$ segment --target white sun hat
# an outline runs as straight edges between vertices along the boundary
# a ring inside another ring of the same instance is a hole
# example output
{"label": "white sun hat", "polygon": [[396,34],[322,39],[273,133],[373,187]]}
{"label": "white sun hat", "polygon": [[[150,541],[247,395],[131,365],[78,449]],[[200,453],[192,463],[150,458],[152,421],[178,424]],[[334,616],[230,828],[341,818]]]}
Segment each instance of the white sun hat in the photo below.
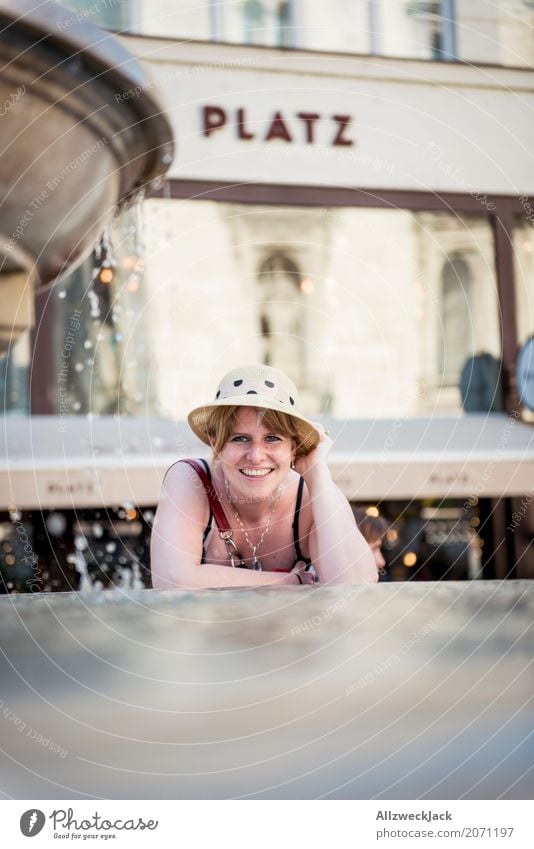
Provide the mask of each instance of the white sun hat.
{"label": "white sun hat", "polygon": [[310,420],[299,411],[297,390],[294,383],[280,370],[266,365],[253,365],[234,369],[227,373],[220,382],[214,400],[193,409],[188,415],[188,422],[192,430],[200,440],[209,445],[210,441],[206,428],[210,412],[214,409],[223,406],[250,407],[269,409],[285,413],[299,421],[299,432],[302,436],[301,447],[304,453],[308,453],[316,447],[320,439],[319,432]]}

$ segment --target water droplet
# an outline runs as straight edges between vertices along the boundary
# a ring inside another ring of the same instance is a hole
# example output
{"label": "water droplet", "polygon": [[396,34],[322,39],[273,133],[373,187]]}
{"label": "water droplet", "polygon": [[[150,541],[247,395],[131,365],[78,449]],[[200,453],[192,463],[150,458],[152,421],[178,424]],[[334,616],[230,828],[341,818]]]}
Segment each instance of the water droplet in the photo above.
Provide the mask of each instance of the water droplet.
{"label": "water droplet", "polygon": [[75,371],[80,372],[84,369],[84,364],[80,362],[77,362],[74,367],[75,369]]}
{"label": "water droplet", "polygon": [[93,345],[92,341],[88,340],[85,340],[84,344],[84,348],[87,349],[89,349],[93,347]]}
{"label": "water droplet", "polygon": [[105,548],[106,552],[112,553],[113,552],[116,550],[116,543],[112,542],[110,542],[106,544]]}
{"label": "water droplet", "polygon": [[[83,536],[76,535],[74,541],[75,547],[78,551],[82,551],[86,549],[88,545],[86,538]],[[69,563],[74,561],[70,559],[69,555]]]}
{"label": "water droplet", "polygon": [[73,408],[76,412],[77,411],[81,409],[81,404],[79,401],[75,401],[73,404]]}
{"label": "water droplet", "polygon": [[66,297],[66,290],[63,289],[58,291],[58,298],[61,299],[65,299]]}
{"label": "water droplet", "polygon": [[50,513],[46,520],[46,525],[49,532],[52,536],[60,537],[66,529],[67,523],[65,516],[61,513]]}

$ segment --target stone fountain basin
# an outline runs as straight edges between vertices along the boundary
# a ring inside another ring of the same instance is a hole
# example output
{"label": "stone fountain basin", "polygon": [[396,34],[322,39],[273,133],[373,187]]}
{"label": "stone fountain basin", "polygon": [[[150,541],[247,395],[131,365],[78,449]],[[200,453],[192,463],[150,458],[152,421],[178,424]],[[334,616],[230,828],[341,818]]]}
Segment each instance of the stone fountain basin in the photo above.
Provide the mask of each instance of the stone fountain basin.
{"label": "stone fountain basin", "polygon": [[[111,35],[84,21],[74,20],[73,12],[54,2],[31,0],[1,0],[0,5],[0,104],[3,110],[0,149],[0,264],[4,277],[34,270],[37,283],[51,281],[89,253],[95,241],[118,204],[148,182],[165,173],[173,157],[173,139],[170,125],[141,64]],[[123,93],[134,89],[138,94],[122,101]]]}
{"label": "stone fountain basin", "polygon": [[387,584],[363,588],[327,587],[223,591],[144,591],[0,597],[0,679],[2,683],[0,719],[5,756],[0,772],[0,787],[10,799],[135,798],[231,798],[530,799],[534,795],[532,683],[534,584],[526,581]]}

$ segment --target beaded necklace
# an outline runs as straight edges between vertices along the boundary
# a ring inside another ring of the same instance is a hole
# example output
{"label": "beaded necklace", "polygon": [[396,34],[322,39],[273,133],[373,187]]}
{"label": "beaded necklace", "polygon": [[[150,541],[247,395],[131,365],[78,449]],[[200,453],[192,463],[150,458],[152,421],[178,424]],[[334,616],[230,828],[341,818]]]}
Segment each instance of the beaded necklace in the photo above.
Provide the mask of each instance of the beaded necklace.
{"label": "beaded necklace", "polygon": [[[247,530],[238,512],[232,503],[232,499],[228,482],[225,477],[225,489],[228,501],[233,511],[237,521],[252,552],[252,569],[258,571],[262,571],[262,566],[257,557],[257,552],[260,548],[271,526],[273,516],[282,495],[282,486],[278,486],[278,492],[272,508],[270,512],[266,526],[263,531],[259,540],[256,544],[253,544],[249,537]],[[244,560],[241,564],[245,565]]]}

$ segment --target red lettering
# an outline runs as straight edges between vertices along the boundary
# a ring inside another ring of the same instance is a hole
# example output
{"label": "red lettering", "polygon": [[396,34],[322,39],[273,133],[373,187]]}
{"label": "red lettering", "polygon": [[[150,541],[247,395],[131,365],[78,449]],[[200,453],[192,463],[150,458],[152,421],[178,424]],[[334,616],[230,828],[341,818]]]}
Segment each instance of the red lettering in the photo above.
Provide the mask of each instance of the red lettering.
{"label": "red lettering", "polygon": [[254,134],[247,131],[245,123],[245,110],[241,108],[237,110],[237,118],[238,138],[244,140],[250,140],[255,138]]}
{"label": "red lettering", "polygon": [[[202,107],[202,132],[204,136],[208,137],[228,124],[228,114],[226,110],[218,106],[209,105]],[[275,111],[271,119],[264,140],[268,142],[278,139],[292,144],[293,139],[288,125],[281,111]],[[341,115],[337,114],[330,116],[337,126],[337,130],[331,142],[333,146],[352,146],[356,144],[355,140],[347,137],[352,120],[351,115]],[[316,123],[321,120],[321,114],[312,112],[297,112],[296,117],[304,123],[304,139],[306,144],[314,144],[316,140]],[[235,124],[237,139],[246,141],[256,139],[256,134],[247,125],[247,108],[237,108]]]}
{"label": "red lettering", "polygon": [[270,141],[274,139],[281,139],[287,142],[291,143],[292,139],[290,134],[280,112],[278,110],[274,115],[265,139],[266,141]]}
{"label": "red lettering", "polygon": [[351,116],[341,115],[335,115],[331,117],[338,125],[338,131],[332,143],[335,146],[351,146],[355,143],[353,140],[345,138],[343,134],[352,121]]}
{"label": "red lettering", "polygon": [[298,113],[297,117],[304,121],[306,126],[306,143],[314,143],[314,126],[315,122],[320,118],[320,115],[316,113]]}
{"label": "red lettering", "polygon": [[221,128],[226,125],[227,121],[226,113],[222,108],[215,106],[205,106],[203,109],[203,133],[205,136],[209,136],[216,130]]}

